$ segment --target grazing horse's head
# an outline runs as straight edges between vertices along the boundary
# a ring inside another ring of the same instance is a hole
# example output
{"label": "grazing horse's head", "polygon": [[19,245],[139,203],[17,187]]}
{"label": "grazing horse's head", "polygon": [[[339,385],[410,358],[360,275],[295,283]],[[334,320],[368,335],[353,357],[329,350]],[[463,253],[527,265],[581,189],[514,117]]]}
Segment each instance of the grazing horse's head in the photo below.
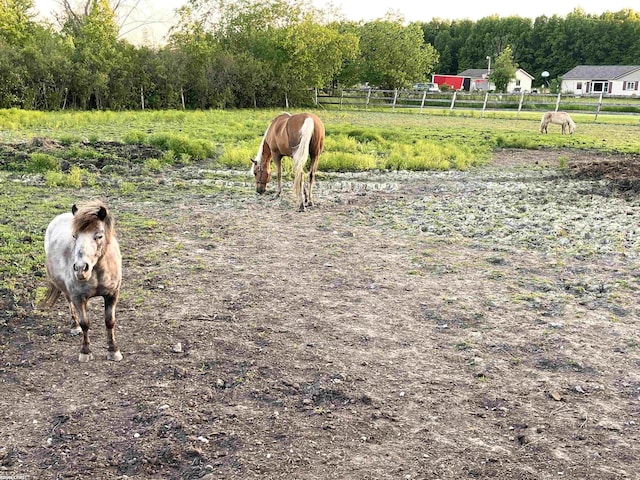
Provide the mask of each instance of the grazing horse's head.
{"label": "grazing horse's head", "polygon": [[265,193],[267,184],[271,181],[271,175],[270,166],[268,162],[265,167],[260,161],[252,160],[252,172],[255,176],[256,188],[256,192],[260,194]]}
{"label": "grazing horse's head", "polygon": [[79,209],[73,204],[72,211],[73,215],[72,234],[74,239],[73,256],[73,273],[78,281],[88,281],[91,277],[94,267],[103,255],[106,247],[113,233],[113,222],[105,206],[99,200],[88,204]]}

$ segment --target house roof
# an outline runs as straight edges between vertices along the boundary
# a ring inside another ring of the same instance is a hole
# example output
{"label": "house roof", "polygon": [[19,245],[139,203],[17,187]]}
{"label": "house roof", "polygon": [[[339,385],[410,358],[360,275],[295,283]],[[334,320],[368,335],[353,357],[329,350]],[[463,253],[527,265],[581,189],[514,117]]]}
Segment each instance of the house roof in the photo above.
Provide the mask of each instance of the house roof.
{"label": "house roof", "polygon": [[[488,73],[487,69],[468,69],[458,74],[459,76],[475,78],[484,78]],[[524,70],[520,68],[516,69],[533,79],[534,77],[532,76]]]}
{"label": "house roof", "polygon": [[482,78],[488,74],[488,70],[486,69],[468,69],[458,74],[458,76],[476,78]]}
{"label": "house roof", "polygon": [[640,70],[640,65],[623,66],[617,65],[589,66],[587,65],[579,65],[560,77],[564,80],[589,80],[593,79],[606,80],[613,80],[624,76],[636,70]]}

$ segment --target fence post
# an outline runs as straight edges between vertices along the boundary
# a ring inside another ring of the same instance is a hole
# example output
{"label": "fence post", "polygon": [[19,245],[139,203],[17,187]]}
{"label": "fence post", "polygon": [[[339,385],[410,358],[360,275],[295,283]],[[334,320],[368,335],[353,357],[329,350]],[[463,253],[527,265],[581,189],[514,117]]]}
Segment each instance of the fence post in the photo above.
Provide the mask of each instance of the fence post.
{"label": "fence post", "polygon": [[490,92],[486,92],[484,101],[482,109],[481,118],[484,118],[484,115],[488,99],[489,93]]}
{"label": "fence post", "polygon": [[594,123],[596,122],[601,109],[602,101],[603,97],[603,93],[601,91],[599,98],[595,115],[594,122]]}
{"label": "fence post", "polygon": [[345,90],[341,90],[340,105],[340,110],[342,110],[343,103],[344,91]]}
{"label": "fence post", "polygon": [[517,118],[519,118],[523,103],[524,96],[524,92],[521,92],[521,94],[518,107]]}
{"label": "fence post", "polygon": [[420,111],[421,113],[424,107],[427,91],[425,90],[424,89],[421,103]]}
{"label": "fence post", "polygon": [[369,109],[368,108],[370,102],[371,92],[371,88],[368,88],[368,92],[367,93],[365,109]]}
{"label": "fence post", "polygon": [[557,97],[555,109],[556,113],[558,111],[561,97],[561,92],[559,92]]}
{"label": "fence post", "polygon": [[454,91],[451,102],[450,107],[450,111],[453,111],[457,95],[457,90],[454,90]]}
{"label": "fence post", "polygon": [[318,107],[318,89],[316,86],[315,91],[315,106]]}
{"label": "fence post", "polygon": [[392,111],[395,111],[396,102],[398,97],[398,89],[395,89],[394,92],[394,97],[392,107]]}

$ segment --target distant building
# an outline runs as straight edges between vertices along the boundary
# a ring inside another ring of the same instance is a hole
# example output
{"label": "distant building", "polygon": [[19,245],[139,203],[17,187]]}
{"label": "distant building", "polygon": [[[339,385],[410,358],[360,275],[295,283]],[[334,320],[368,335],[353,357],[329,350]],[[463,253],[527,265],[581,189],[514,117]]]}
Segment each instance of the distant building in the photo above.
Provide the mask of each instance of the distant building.
{"label": "distant building", "polygon": [[561,91],[565,93],[582,94],[586,95],[591,94],[597,95],[601,94],[625,96],[634,96],[640,94],[640,66],[620,66],[614,65],[594,66],[580,65],[561,76]]}
{"label": "distant building", "polygon": [[[456,75],[441,75],[437,74],[433,75],[433,82],[438,84],[441,89],[444,84],[448,85],[451,89],[469,91],[482,91],[495,90],[495,85],[489,82],[487,78],[489,73],[487,69],[468,69]],[[507,86],[507,92],[513,93],[526,92],[531,91],[533,77],[521,68],[516,70],[515,77]]]}
{"label": "distant building", "polygon": [[457,75],[448,75],[434,74],[432,77],[432,81],[439,86],[440,90],[442,90],[445,84],[450,90],[464,90],[468,91],[470,88],[470,78]]}
{"label": "distant building", "polygon": [[[495,85],[489,82],[487,78],[489,73],[487,69],[467,69],[458,75],[468,77],[471,79],[470,91],[478,90],[480,91],[495,90]],[[530,92],[532,88],[532,80],[535,78],[521,68],[518,68],[515,73],[515,78],[511,80],[507,86],[507,92],[511,93]]]}

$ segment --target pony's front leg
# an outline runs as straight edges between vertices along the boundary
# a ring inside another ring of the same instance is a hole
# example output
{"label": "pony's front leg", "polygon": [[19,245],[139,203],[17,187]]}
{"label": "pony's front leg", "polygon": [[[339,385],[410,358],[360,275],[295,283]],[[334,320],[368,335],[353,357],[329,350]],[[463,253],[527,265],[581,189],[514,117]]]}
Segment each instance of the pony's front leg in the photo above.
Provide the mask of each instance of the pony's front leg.
{"label": "pony's front leg", "polygon": [[273,160],[276,166],[277,172],[277,177],[278,187],[277,191],[272,198],[272,199],[276,199],[280,197],[281,196],[282,188],[282,165],[281,161],[282,157],[273,155]]}
{"label": "pony's front leg", "polygon": [[111,295],[104,295],[105,311],[105,322],[107,337],[108,347],[107,360],[117,361],[121,361],[123,358],[115,339],[115,327],[116,323],[115,314],[115,309],[118,299],[118,293]]}
{"label": "pony's front leg", "polygon": [[88,334],[89,328],[89,321],[86,314],[86,306],[87,300],[83,299],[78,301],[74,301],[73,304],[79,318],[79,324],[82,330],[83,336],[83,342],[79,358],[79,362],[87,362],[94,359],[90,349],[90,343]]}
{"label": "pony's front leg", "polygon": [[81,326],[80,328],[78,313],[72,301],[68,298],[67,298],[72,319],[72,325],[70,331],[70,336],[75,336],[79,335],[82,331]]}

